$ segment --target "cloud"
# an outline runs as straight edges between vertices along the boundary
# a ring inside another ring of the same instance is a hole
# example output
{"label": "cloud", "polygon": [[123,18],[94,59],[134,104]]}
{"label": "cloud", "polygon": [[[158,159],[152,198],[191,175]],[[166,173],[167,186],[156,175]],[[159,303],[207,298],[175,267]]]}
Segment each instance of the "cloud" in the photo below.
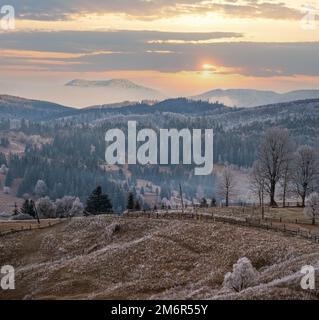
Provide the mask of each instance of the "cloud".
{"label": "cloud", "polygon": [[81,14],[105,14],[109,13],[124,14],[139,19],[156,19],[171,16],[175,16],[183,14],[206,14],[211,12],[223,14],[230,17],[247,18],[292,19],[299,19],[303,16],[300,10],[289,6],[286,1],[278,1],[268,0],[264,1],[244,0],[225,0],[219,1],[213,0],[209,1],[197,0],[177,0],[173,1],[169,0],[102,0],[48,0],[44,1],[34,0],[7,0],[6,4],[13,5],[16,9],[18,17],[31,20],[63,20],[72,19],[72,15]]}
{"label": "cloud", "polygon": [[[0,64],[9,66],[17,66],[26,67],[31,65],[38,68],[37,59],[42,69],[53,70],[83,72],[95,72],[129,70],[153,70],[163,72],[200,71],[204,63],[217,67],[214,72],[230,73],[236,73],[247,76],[262,77],[303,75],[310,76],[319,76],[319,66],[317,62],[319,54],[319,42],[299,43],[268,43],[230,42],[226,40],[235,38],[239,40],[242,35],[237,33],[188,33],[145,31],[117,31],[103,32],[62,31],[58,32],[28,32],[4,33],[0,34]],[[199,43],[208,39],[223,40],[225,42],[211,43]],[[182,42],[166,41],[172,39],[179,40]]]}
{"label": "cloud", "polygon": [[172,39],[176,40],[187,41],[224,40],[243,37],[243,34],[232,32],[190,32],[186,33],[180,32],[140,31],[121,30],[116,31],[81,31],[37,32],[26,32],[0,33],[0,48],[7,49],[60,52],[77,53],[87,53],[99,51],[132,52],[138,52],[157,47],[157,45],[151,43],[154,41],[159,40],[164,42]]}

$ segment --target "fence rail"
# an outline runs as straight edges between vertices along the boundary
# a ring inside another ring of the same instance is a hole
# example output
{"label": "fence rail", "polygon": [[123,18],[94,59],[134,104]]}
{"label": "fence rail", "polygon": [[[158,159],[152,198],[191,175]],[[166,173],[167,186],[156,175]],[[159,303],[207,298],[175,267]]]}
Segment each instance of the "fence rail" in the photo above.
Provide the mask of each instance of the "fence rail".
{"label": "fence rail", "polygon": [[[23,225],[22,225],[18,228],[16,227],[15,229],[13,226],[7,230],[1,231],[0,232],[0,237],[7,235],[8,235],[25,231],[37,230],[49,228],[57,225],[63,222],[66,219],[60,219],[56,221],[49,221],[44,225],[43,225],[36,223],[31,223]],[[17,222],[13,222],[12,225],[15,223],[22,223],[24,222],[15,221]],[[5,222],[3,223],[7,223],[9,222]]]}
{"label": "fence rail", "polygon": [[[201,213],[189,211],[182,212],[177,210],[171,211],[164,211],[127,212],[122,215],[109,214],[106,216],[117,218],[139,218],[141,217],[151,219],[166,219],[189,220],[213,222],[219,222],[243,226],[257,228],[279,232],[292,236],[299,236],[317,243],[319,243],[319,233],[313,232],[309,230],[303,230],[296,222],[296,220],[292,220],[292,222],[288,222],[288,219],[286,220],[274,218],[259,219],[251,218],[228,217],[212,213]],[[67,219],[60,219],[56,222],[49,221],[47,225],[31,224],[17,228],[13,228],[10,230],[0,231],[0,237],[6,235],[26,231],[49,228],[65,221]],[[291,227],[290,224],[295,224],[295,227]]]}
{"label": "fence rail", "polygon": [[317,243],[319,243],[319,233],[304,230],[299,227],[293,228],[286,224],[275,224],[271,221],[267,221],[258,219],[242,218],[227,217],[214,214],[183,213],[181,212],[177,213],[161,212],[129,212],[124,215],[125,217],[134,218],[142,217],[146,218],[161,219],[161,218],[166,219],[191,220],[195,220],[211,222],[219,222],[238,225],[242,226],[258,228],[268,230],[272,230],[277,232],[281,232],[287,235],[294,236],[299,236]]}
{"label": "fence rail", "polygon": [[[300,218],[289,218],[277,217],[279,218],[271,217],[264,217],[263,221],[267,222],[280,223],[293,224],[313,225],[312,219]],[[236,216],[237,214],[242,215],[248,215],[250,219],[259,220],[261,219],[253,217],[257,212],[261,210],[261,208],[252,206],[250,207],[242,206],[244,207],[228,207],[226,208],[230,211],[233,216]],[[265,214],[270,213],[270,209],[269,207],[265,207]],[[200,213],[201,212],[205,212],[205,209],[198,209]],[[210,208],[212,213],[214,213],[214,208]],[[224,213],[225,215],[228,213]]]}

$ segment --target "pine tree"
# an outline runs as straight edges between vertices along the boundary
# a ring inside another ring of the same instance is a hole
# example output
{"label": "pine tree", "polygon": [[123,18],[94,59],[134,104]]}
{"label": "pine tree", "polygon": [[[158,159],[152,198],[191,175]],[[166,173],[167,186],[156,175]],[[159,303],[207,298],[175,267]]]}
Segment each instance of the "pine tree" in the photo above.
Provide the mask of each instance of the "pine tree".
{"label": "pine tree", "polygon": [[139,201],[136,201],[135,206],[135,208],[133,208],[137,211],[140,211],[141,209],[141,207]]}
{"label": "pine tree", "polygon": [[21,211],[21,213],[29,215],[33,217],[34,218],[36,218],[35,205],[33,200],[26,199],[23,204],[20,211]]}
{"label": "pine tree", "polygon": [[202,198],[201,202],[200,207],[205,208],[207,207],[207,202],[206,198]]}
{"label": "pine tree", "polygon": [[127,209],[129,210],[133,210],[134,208],[134,196],[132,192],[130,192],[128,196]]}
{"label": "pine tree", "polygon": [[99,205],[99,200],[101,196],[102,192],[102,189],[99,185],[92,193],[89,197],[86,203],[86,207],[85,210],[90,213],[93,214],[94,214],[98,213]]}
{"label": "pine tree", "polygon": [[30,204],[29,199],[26,199],[23,203],[20,211],[21,211],[22,214],[29,214]]}
{"label": "pine tree", "polygon": [[13,215],[18,215],[20,213],[16,202],[14,205]]}
{"label": "pine tree", "polygon": [[102,191],[102,187],[98,186],[92,193],[89,197],[87,201],[85,210],[89,213],[91,214],[112,213],[113,211],[113,207],[111,202],[107,194],[103,194]]}
{"label": "pine tree", "polygon": [[215,198],[214,197],[211,201],[211,207],[216,207],[217,202]]}
{"label": "pine tree", "polygon": [[113,211],[113,207],[111,201],[108,196],[107,194],[101,194],[99,201],[99,212],[102,213],[112,213]]}

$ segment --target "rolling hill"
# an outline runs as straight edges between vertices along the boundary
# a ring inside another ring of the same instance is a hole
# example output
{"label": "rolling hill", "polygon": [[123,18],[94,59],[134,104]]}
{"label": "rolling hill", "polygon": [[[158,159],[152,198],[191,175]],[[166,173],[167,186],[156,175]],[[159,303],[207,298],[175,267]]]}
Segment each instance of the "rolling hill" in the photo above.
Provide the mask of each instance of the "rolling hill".
{"label": "rolling hill", "polygon": [[303,90],[293,91],[285,93],[279,93],[272,91],[253,90],[245,89],[236,89],[224,90],[219,89],[210,91],[204,93],[190,98],[196,100],[200,100],[212,102],[216,102],[217,101],[231,107],[237,106],[238,107],[251,107],[263,105],[294,101],[296,100],[315,99],[319,99],[319,90]]}
{"label": "rolling hill", "polygon": [[37,120],[41,120],[53,116],[57,116],[63,114],[71,114],[74,109],[57,104],[49,102],[36,100],[26,99],[18,97],[6,95],[0,95],[0,118],[18,119]]}
{"label": "rolling hill", "polygon": [[164,94],[154,89],[137,84],[129,80],[123,79],[116,79],[106,80],[92,81],[80,79],[76,79],[66,83],[65,87],[72,87],[75,89],[81,89],[82,93],[84,92],[91,93],[93,92],[105,97],[105,101],[108,103],[115,103],[121,101],[131,101],[154,100],[162,100],[166,98]]}

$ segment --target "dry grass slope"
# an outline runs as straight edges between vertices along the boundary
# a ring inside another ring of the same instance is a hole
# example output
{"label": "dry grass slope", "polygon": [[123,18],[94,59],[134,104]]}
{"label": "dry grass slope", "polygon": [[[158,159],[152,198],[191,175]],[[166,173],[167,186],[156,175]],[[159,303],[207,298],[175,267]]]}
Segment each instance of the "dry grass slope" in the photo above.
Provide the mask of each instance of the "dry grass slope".
{"label": "dry grass slope", "polygon": [[[0,265],[10,264],[16,267],[16,290],[8,292],[0,291],[0,299],[167,299],[294,299],[319,298],[319,290],[314,291],[311,295],[300,288],[300,270],[302,266],[309,264],[319,267],[319,245],[300,238],[288,237],[273,232],[218,223],[207,223],[196,221],[158,220],[119,218],[100,216],[91,218],[77,218],[47,229],[26,231],[2,237],[0,244]],[[241,257],[248,257],[259,272],[258,284],[241,292],[228,291],[222,287],[224,276]]]}

